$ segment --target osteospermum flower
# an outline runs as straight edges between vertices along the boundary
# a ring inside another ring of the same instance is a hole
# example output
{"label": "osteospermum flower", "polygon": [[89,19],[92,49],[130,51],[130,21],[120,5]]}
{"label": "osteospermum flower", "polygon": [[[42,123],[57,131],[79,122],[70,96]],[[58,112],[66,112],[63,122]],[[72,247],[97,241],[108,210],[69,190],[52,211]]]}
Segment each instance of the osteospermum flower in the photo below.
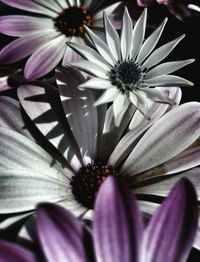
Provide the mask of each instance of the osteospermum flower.
{"label": "osteospermum flower", "polygon": [[5,261],[18,261],[31,262],[36,260],[49,262],[58,261],[68,262],[69,261],[80,261],[84,262],[91,261],[104,262],[102,261],[128,262],[132,261],[137,262],[159,262],[163,261],[170,262],[182,262],[186,261],[192,246],[197,228],[198,213],[197,202],[195,191],[192,185],[189,181],[184,179],[178,182],[152,218],[149,224],[145,229],[136,199],[132,193],[122,181],[117,181],[113,177],[109,177],[101,186],[96,200],[94,212],[94,221],[91,233],[76,217],[66,210],[54,204],[42,204],[37,208],[36,226],[37,238],[36,243],[40,248],[44,254],[44,258],[39,257],[37,253],[32,253],[20,246],[3,241],[0,241],[0,260]]}
{"label": "osteospermum flower", "polygon": [[[200,164],[198,139],[200,130],[200,104],[196,102],[187,103],[172,109],[172,105],[151,102],[148,104],[152,116],[151,120],[145,119],[141,113],[132,106],[128,108],[123,116],[119,127],[115,126],[112,106],[103,105],[99,107],[92,107],[95,99],[93,90],[77,88],[85,79],[77,70],[62,69],[56,72],[57,83],[60,97],[55,89],[34,85],[25,85],[18,88],[18,95],[21,104],[29,117],[43,135],[39,140],[37,130],[27,129],[34,132],[34,139],[27,131],[20,115],[19,106],[13,99],[1,97],[0,159],[0,213],[9,214],[33,211],[37,203],[44,201],[57,202],[67,208],[75,214],[80,215],[92,209],[97,190],[102,181],[109,175],[122,176],[138,195],[142,209],[145,213],[150,214],[154,212],[155,204],[155,196],[164,198],[173,184],[181,177],[185,176],[192,180],[198,191],[198,170],[191,170],[186,173],[180,173]],[[180,89],[175,87],[157,89],[179,103],[180,99]],[[36,141],[44,147],[39,146]]]}
{"label": "osteospermum flower", "polygon": [[88,60],[75,62],[70,63],[74,66],[85,72],[92,74],[94,77],[83,83],[80,87],[98,89],[105,91],[95,103],[96,106],[104,103],[113,102],[113,107],[115,119],[117,119],[125,107],[131,103],[135,106],[148,118],[150,117],[147,106],[148,99],[158,102],[169,103],[175,102],[163,95],[157,89],[149,87],[162,86],[169,86],[192,85],[191,82],[183,78],[169,74],[195,61],[192,59],[181,61],[176,61],[159,64],[174,48],[181,40],[185,36],[181,36],[174,40],[160,47],[153,51],[160,37],[167,20],[165,20],[144,42],[144,38],[146,22],[147,10],[145,9],[132,31],[132,22],[128,13],[127,9],[125,9],[121,34],[121,39],[105,13],[104,19],[106,43],[87,27],[85,27],[92,44],[93,48],[87,46],[74,43],[68,43],[72,48]]}
{"label": "osteospermum flower", "polygon": [[[101,6],[104,1],[72,0],[56,0],[58,1],[48,0],[43,1],[39,0],[22,0],[18,1],[8,0],[0,0],[8,5],[32,13],[29,15],[12,15],[0,17],[0,32],[10,36],[19,37],[2,49],[0,53],[0,61],[4,63],[12,63],[22,59],[28,56],[31,56],[26,63],[24,71],[24,76],[28,79],[34,79],[43,76],[52,70],[62,60],[64,64],[65,64],[74,59],[76,60],[77,56],[66,46],[66,41],[78,42],[82,43],[85,38],[85,31],[82,25],[85,25],[97,31],[102,27],[103,19],[103,12]],[[104,9],[109,16],[118,4],[114,4]]]}

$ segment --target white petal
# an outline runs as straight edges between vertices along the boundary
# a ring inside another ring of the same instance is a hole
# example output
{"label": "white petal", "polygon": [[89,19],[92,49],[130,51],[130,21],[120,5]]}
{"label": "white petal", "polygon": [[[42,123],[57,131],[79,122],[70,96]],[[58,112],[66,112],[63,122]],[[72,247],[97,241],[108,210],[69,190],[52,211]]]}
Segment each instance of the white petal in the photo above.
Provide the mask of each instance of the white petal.
{"label": "white petal", "polygon": [[78,61],[76,62],[72,62],[71,65],[77,68],[82,71],[93,75],[98,77],[106,79],[108,78],[107,74],[107,70],[106,72],[102,67],[95,63],[88,61]]}
{"label": "white petal", "polygon": [[66,185],[70,183],[66,180],[66,183],[60,183],[59,180],[53,179],[48,175],[48,170],[47,168],[46,173],[42,174],[32,170],[26,169],[0,169],[0,210],[1,214],[4,213],[13,213],[27,211],[34,209],[38,203],[43,202],[57,202],[67,198]]}
{"label": "white petal", "polygon": [[110,87],[105,91],[104,92],[97,100],[94,104],[94,106],[98,106],[98,105],[114,101],[119,93],[118,89],[115,87],[112,86]]}
{"label": "white petal", "polygon": [[27,169],[31,170],[36,173],[46,174],[53,179],[57,179],[62,182],[66,180],[65,176],[71,176],[71,172],[68,171],[68,169],[61,171],[59,166],[57,164],[53,165],[53,158],[43,149],[35,143],[24,136],[14,131],[4,128],[0,128],[0,139],[1,143],[0,152],[1,156],[0,161],[0,166],[1,170],[6,169],[18,170]]}
{"label": "white petal", "polygon": [[129,156],[123,166],[121,171],[128,174],[133,175],[157,166],[175,157],[182,152],[187,148],[193,144],[199,136],[200,126],[200,103],[194,102],[190,102],[179,106],[170,111],[161,118],[145,133]]}
{"label": "white petal", "polygon": [[158,76],[143,80],[143,83],[149,86],[173,86],[177,85],[177,86],[181,85],[182,86],[186,86],[188,85],[193,86],[194,84],[188,80],[178,76],[172,75],[161,75],[163,76]]}
{"label": "white petal", "polygon": [[150,88],[146,87],[148,88],[142,88],[141,87],[140,92],[152,100],[156,102],[165,103],[173,105],[175,105],[175,101],[171,100],[169,97],[164,94],[159,90],[155,88]]}
{"label": "white petal", "polygon": [[156,45],[159,40],[166,23],[168,19],[166,17],[165,19],[159,27],[146,39],[141,48],[137,58],[136,61],[136,62],[140,63],[143,62],[145,58],[149,55]]}
{"label": "white petal", "polygon": [[142,66],[145,68],[149,68],[157,64],[165,58],[176,46],[185,36],[186,35],[181,35],[181,36],[172,41],[168,43],[163,45],[154,51],[146,60],[143,64]]}
{"label": "white petal", "polygon": [[187,171],[188,172],[183,172],[174,176],[169,176],[166,180],[166,177],[163,177],[163,180],[159,182],[155,182],[151,184],[137,188],[136,187],[134,191],[136,194],[153,195],[165,197],[168,195],[172,188],[176,183],[178,181],[183,177],[189,179],[193,184],[198,194],[198,198],[200,201],[200,168],[197,167]]}
{"label": "white petal", "polygon": [[128,10],[125,6],[125,9],[122,22],[121,39],[121,51],[123,60],[124,60],[130,57],[130,52],[132,44],[133,39],[133,35],[132,30],[133,26],[132,21],[128,12]]}
{"label": "white petal", "polygon": [[109,72],[110,68],[108,65],[108,64],[104,58],[100,55],[99,55],[97,51],[96,51],[92,48],[88,46],[82,44],[74,43],[70,43],[72,42],[68,43],[67,43],[70,47],[82,56],[89,61],[90,61],[97,64]]}
{"label": "white petal", "polygon": [[133,105],[148,119],[150,119],[150,115],[149,110],[147,104],[148,103],[146,98],[140,93],[137,91],[135,92],[131,92],[129,93],[130,97],[130,100]]}
{"label": "white petal", "polygon": [[[103,18],[103,14],[106,13],[109,17],[113,15],[113,10],[114,12],[117,8],[121,3],[122,2],[117,2],[119,3],[115,3],[109,6],[104,8],[100,11],[99,11],[93,16],[94,22],[97,20],[101,19]],[[102,0],[98,0],[94,1],[94,0],[92,1],[93,6],[97,7],[98,3],[99,5],[101,1],[102,3]]]}
{"label": "white petal", "polygon": [[181,61],[167,62],[159,65],[155,67],[146,73],[145,77],[147,78],[156,77],[156,76],[168,74],[178,70],[183,67],[195,61],[194,59],[189,59],[187,60]]}
{"label": "white petal", "polygon": [[114,64],[114,58],[113,58],[111,53],[108,47],[103,40],[102,40],[87,27],[86,26],[84,27],[88,34],[91,40],[101,56],[104,57],[104,58],[109,64],[113,66]]}
{"label": "white petal", "polygon": [[49,87],[46,89],[42,87],[30,85],[23,85],[18,90],[18,96],[20,100],[21,104],[28,115],[40,131],[52,145],[54,145],[57,149],[66,159],[70,163],[75,167],[73,164],[74,158],[75,156],[79,157],[80,152],[78,150],[75,144],[74,138],[71,134],[71,131],[66,120],[65,115],[61,113],[61,110],[58,105],[60,102],[57,92]]}
{"label": "white petal", "polygon": [[107,44],[116,62],[120,60],[121,58],[120,45],[120,41],[119,36],[116,30],[105,13],[104,14],[105,32],[105,33]]}
{"label": "white petal", "polygon": [[80,85],[79,86],[79,87],[84,88],[99,89],[108,89],[106,88],[110,87],[111,84],[109,80],[104,79],[96,77],[94,77],[92,78],[87,81],[86,81]]}
{"label": "white petal", "polygon": [[120,93],[119,93],[115,100],[114,99],[113,106],[113,110],[116,126],[120,126],[119,125],[121,121],[118,121],[122,118],[120,116],[124,110],[126,111],[128,107],[129,104],[126,95],[124,95]]}
{"label": "white petal", "polygon": [[141,48],[145,33],[146,25],[147,11],[146,7],[138,20],[137,21],[134,27],[133,32],[133,36],[131,52],[132,55],[131,56],[133,60],[137,55]]}

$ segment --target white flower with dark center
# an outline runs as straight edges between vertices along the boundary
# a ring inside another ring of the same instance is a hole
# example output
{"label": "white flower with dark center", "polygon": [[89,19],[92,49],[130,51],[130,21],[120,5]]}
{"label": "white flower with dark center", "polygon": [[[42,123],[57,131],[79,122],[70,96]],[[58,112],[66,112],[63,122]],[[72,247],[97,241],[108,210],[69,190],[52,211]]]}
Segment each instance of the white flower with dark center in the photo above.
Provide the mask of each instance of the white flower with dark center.
{"label": "white flower with dark center", "polygon": [[67,41],[82,43],[85,41],[85,32],[84,25],[85,25],[99,33],[103,24],[103,10],[110,16],[119,4],[118,2],[103,9],[102,5],[105,4],[104,0],[51,0],[22,0],[18,1],[8,0],[1,0],[1,2],[18,9],[29,12],[27,16],[27,14],[0,16],[0,32],[4,34],[18,38],[10,43],[1,50],[0,55],[0,62],[7,64],[13,63],[29,56],[25,66],[24,73],[25,78],[30,79],[34,79],[39,78],[45,75],[55,68],[61,60],[65,64],[73,60],[77,60],[77,54],[73,52],[66,45]]}
{"label": "white flower with dark center", "polygon": [[105,33],[106,43],[102,40],[91,30],[85,26],[91,43],[93,48],[83,45],[72,43],[68,45],[89,61],[77,61],[70,63],[81,70],[95,76],[84,83],[80,87],[85,88],[89,88],[105,90],[95,103],[96,106],[104,103],[113,102],[113,107],[115,118],[117,124],[117,119],[123,110],[131,103],[139,109],[143,115],[150,119],[147,103],[148,99],[158,102],[171,104],[175,103],[156,89],[150,87],[161,86],[175,86],[194,85],[191,82],[183,78],[169,74],[193,62],[193,59],[178,61],[167,62],[159,64],[174,48],[184,37],[183,35],[172,41],[160,47],[153,51],[160,37],[167,20],[166,18],[159,27],[144,41],[147,13],[146,8],[132,30],[132,21],[126,8],[125,10],[122,25],[121,38],[106,15],[104,15]]}
{"label": "white flower with dark center", "polygon": [[[39,202],[57,202],[77,215],[82,214],[93,207],[94,200],[99,186],[108,175],[121,176],[134,191],[137,195],[142,209],[148,216],[153,213],[157,205],[156,200],[166,196],[173,185],[180,177],[188,177],[196,187],[198,195],[200,191],[199,168],[190,169],[200,164],[200,145],[198,140],[200,132],[200,103],[192,102],[177,106],[173,110],[171,105],[152,102],[147,103],[152,117],[149,121],[137,110],[132,105],[127,109],[120,126],[116,128],[112,107],[105,104],[98,107],[94,107],[95,98],[93,90],[78,88],[85,80],[78,70],[69,68],[56,71],[57,88],[39,86],[35,84],[27,84],[19,87],[18,96],[22,106],[30,119],[24,123],[20,114],[20,106],[15,100],[8,97],[0,97],[0,193],[0,214],[20,214],[24,212],[33,211]],[[181,98],[180,88],[174,87],[156,88],[178,104]],[[24,128],[26,122],[29,129]]]}

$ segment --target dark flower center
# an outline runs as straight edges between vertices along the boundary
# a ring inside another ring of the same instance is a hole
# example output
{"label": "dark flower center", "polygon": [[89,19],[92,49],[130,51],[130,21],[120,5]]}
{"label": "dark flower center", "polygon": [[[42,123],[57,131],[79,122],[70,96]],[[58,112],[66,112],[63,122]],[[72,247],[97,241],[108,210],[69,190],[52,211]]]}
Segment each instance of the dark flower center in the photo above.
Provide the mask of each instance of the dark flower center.
{"label": "dark flower center", "polygon": [[59,30],[60,31],[68,37],[71,36],[80,36],[84,34],[84,25],[91,27],[93,23],[92,17],[88,12],[88,10],[83,7],[79,7],[73,6],[66,9],[61,13],[59,15],[55,20],[55,22],[54,24]]}
{"label": "dark flower center", "polygon": [[74,195],[77,202],[90,209],[94,208],[93,207],[96,194],[101,184],[106,178],[107,176],[112,175],[117,175],[115,171],[112,167],[105,165],[97,164],[91,165],[93,164],[89,164],[86,166],[81,168],[78,173],[74,176],[73,176],[70,184],[71,184],[72,188],[72,192]]}
{"label": "dark flower center", "polygon": [[140,81],[142,77],[143,72],[139,66],[133,61],[131,60],[127,60],[129,61],[124,61],[119,63],[110,71],[109,75],[112,85],[116,86],[122,93],[128,94],[128,92],[135,88]]}

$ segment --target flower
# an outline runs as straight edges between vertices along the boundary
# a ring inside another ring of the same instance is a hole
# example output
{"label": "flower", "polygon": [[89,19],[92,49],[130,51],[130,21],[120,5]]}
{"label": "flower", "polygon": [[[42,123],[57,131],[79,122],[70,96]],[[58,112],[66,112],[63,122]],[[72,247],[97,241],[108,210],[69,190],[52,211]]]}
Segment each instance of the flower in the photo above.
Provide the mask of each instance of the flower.
{"label": "flower", "polygon": [[[23,212],[33,212],[38,202],[57,202],[71,211],[77,216],[82,215],[93,207],[95,197],[99,186],[108,175],[122,176],[138,196],[143,211],[147,214],[153,213],[156,205],[155,200],[166,195],[177,180],[182,177],[187,177],[193,182],[199,193],[198,169],[190,169],[200,164],[199,153],[200,148],[198,142],[200,127],[200,103],[192,102],[181,105],[172,109],[172,105],[149,102],[149,106],[152,117],[150,121],[144,118],[142,114],[132,106],[128,107],[123,115],[120,126],[115,126],[112,106],[107,108],[105,104],[98,107],[92,107],[95,99],[93,90],[77,88],[85,80],[78,70],[62,68],[56,72],[57,83],[60,96],[55,88],[26,84],[18,88],[18,96],[21,104],[30,119],[23,121],[18,103],[11,98],[1,97],[0,116],[1,114],[0,127],[0,210],[0,214],[19,214]],[[180,89],[175,87],[165,87],[157,89],[179,103],[180,99]]]}
{"label": "flower", "polygon": [[[95,204],[93,225],[91,233],[79,220],[66,210],[54,204],[40,204],[37,210],[36,225],[36,230],[38,237],[38,243],[44,255],[44,259],[39,258],[39,261],[84,261],[96,261],[100,262],[104,261],[127,262],[131,261],[150,262],[158,262],[163,261],[170,262],[174,261],[181,262],[186,261],[193,243],[197,228],[198,212],[197,200],[194,188],[188,180],[184,179],[180,180],[173,188],[169,195],[158,209],[148,225],[145,229],[136,199],[132,193],[122,181],[119,181],[113,177],[108,177],[102,185],[99,190]],[[22,261],[35,261],[36,259],[32,253],[17,245],[1,241],[0,244],[0,259],[7,261],[14,258]],[[88,255],[93,256],[92,260],[88,259]],[[90,240],[86,246],[86,239]]]}
{"label": "flower", "polygon": [[184,37],[183,35],[172,41],[160,47],[153,51],[158,41],[166,23],[166,19],[143,43],[145,31],[147,10],[145,9],[132,31],[132,22],[128,13],[127,9],[125,9],[121,34],[121,40],[105,13],[104,15],[105,33],[107,44],[102,40],[93,32],[87,27],[85,27],[92,44],[93,48],[88,46],[75,43],[69,43],[68,45],[89,61],[75,61],[70,64],[81,70],[96,76],[83,83],[80,87],[85,88],[90,88],[104,90],[103,94],[99,97],[95,103],[96,106],[104,103],[113,102],[113,109],[116,120],[125,108],[131,103],[135,106],[149,119],[150,115],[147,106],[148,99],[158,102],[165,103],[173,103],[174,101],[163,95],[156,89],[149,87],[162,86],[167,86],[192,85],[191,82],[183,78],[169,74],[195,61],[192,59],[181,61],[166,62],[158,65],[158,63],[164,59]]}
{"label": "flower", "polygon": [[[0,55],[0,61],[6,63],[12,63],[20,60],[28,56],[31,56],[26,63],[24,71],[25,78],[30,79],[35,79],[45,75],[55,68],[61,60],[65,63],[78,58],[66,45],[66,41],[77,42],[83,43],[85,39],[83,26],[84,24],[97,31],[102,27],[103,19],[103,13],[101,5],[104,1],[74,0],[67,1],[63,0],[54,1],[50,0],[41,1],[25,0],[16,1],[10,0],[2,0],[2,2],[8,5],[32,13],[29,15],[12,15],[0,17],[0,32],[10,36],[19,37],[1,50]],[[109,16],[119,3],[107,7],[105,10]]]}

